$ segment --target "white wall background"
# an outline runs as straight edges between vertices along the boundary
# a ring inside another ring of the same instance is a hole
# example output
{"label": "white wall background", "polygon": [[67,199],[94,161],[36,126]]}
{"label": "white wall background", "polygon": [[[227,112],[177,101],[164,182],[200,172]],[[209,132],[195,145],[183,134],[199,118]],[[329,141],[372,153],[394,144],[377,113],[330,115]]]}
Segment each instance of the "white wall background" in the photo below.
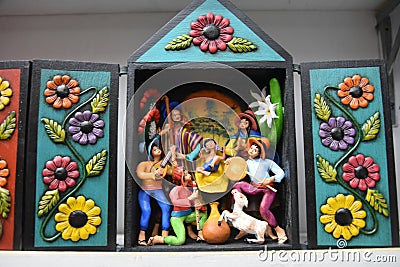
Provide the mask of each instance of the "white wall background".
{"label": "white wall background", "polygon": [[[117,14],[33,16],[0,16],[0,60],[17,60],[50,59],[70,60],[115,63],[125,66],[129,56],[154,33],[173,17],[175,13],[123,13]],[[278,11],[262,12],[246,12],[260,27],[292,55],[295,63],[314,61],[322,61],[381,58],[378,36],[375,27],[375,16],[373,12],[363,11],[356,12],[336,11],[329,12],[297,11]],[[300,230],[303,240],[306,230],[306,218],[305,185],[303,156],[302,117],[301,112],[300,77],[295,73],[296,124],[298,165]],[[119,142],[118,193],[118,233],[123,235],[124,187],[124,170],[122,132],[126,101],[126,77],[121,77],[120,82]],[[400,129],[395,126],[394,131],[395,155],[400,155],[400,148],[397,144],[400,136]],[[397,59],[395,67],[396,87],[400,89],[400,63]],[[397,12],[393,19],[399,21],[400,16]],[[400,184],[400,170],[398,170],[397,183]],[[396,108],[399,115],[399,100]],[[399,93],[396,99],[400,99]]]}

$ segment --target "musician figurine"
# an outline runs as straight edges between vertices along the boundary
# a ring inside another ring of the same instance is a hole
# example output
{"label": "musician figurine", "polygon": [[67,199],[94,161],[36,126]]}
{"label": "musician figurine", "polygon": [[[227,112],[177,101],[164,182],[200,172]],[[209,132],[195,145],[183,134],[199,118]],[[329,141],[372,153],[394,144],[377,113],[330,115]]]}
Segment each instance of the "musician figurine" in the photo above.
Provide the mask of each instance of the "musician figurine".
{"label": "musician figurine", "polygon": [[[207,213],[201,210],[201,205],[199,199],[199,193],[196,189],[192,191],[188,188],[192,186],[195,188],[195,184],[192,180],[192,177],[188,171],[180,167],[174,169],[173,179],[181,182],[181,185],[176,186],[171,190],[169,195],[172,203],[174,205],[170,221],[175,234],[175,236],[161,236],[157,235],[149,238],[148,245],[160,244],[179,245],[183,245],[186,241],[186,237],[185,224],[190,224],[196,222],[198,233],[198,240],[203,240],[202,230],[201,230],[207,218]],[[194,211],[192,206],[194,206]]]}
{"label": "musician figurine", "polygon": [[141,189],[138,194],[138,200],[141,211],[140,226],[140,230],[138,238],[138,245],[145,246],[147,245],[146,238],[146,231],[149,225],[151,214],[150,197],[154,198],[161,209],[161,214],[162,236],[167,236],[170,226],[170,221],[171,205],[170,207],[169,202],[162,189],[162,181],[165,175],[172,175],[174,166],[168,165],[168,158],[163,158],[163,152],[160,146],[160,139],[157,135],[150,143],[148,146],[148,155],[150,160],[141,162],[138,165],[136,171],[137,176],[142,182]]}
{"label": "musician figurine", "polygon": [[[202,167],[198,167],[197,166],[196,171],[208,176],[213,172],[216,172],[218,169],[222,160],[225,160],[225,150],[220,148],[215,140],[210,138],[207,138],[203,140],[203,146],[200,152],[200,157],[204,159],[204,162]],[[222,155],[218,155],[217,153],[218,151],[222,151]]]}
{"label": "musician figurine", "polygon": [[238,128],[238,129],[234,136],[230,138],[230,139],[227,145],[226,153],[230,156],[235,156],[235,155],[243,157],[247,157],[246,146],[247,148],[247,143],[248,139],[252,137],[257,138],[261,138],[261,134],[258,130],[258,127],[255,116],[252,110],[248,109],[243,112],[239,113],[235,120],[235,124]]}
{"label": "musician figurine", "polygon": [[[273,161],[266,158],[266,153],[269,146],[268,139],[264,138],[258,140],[254,138],[249,138],[247,145],[248,160],[246,161],[247,165],[247,173],[250,178],[250,183],[243,181],[237,182],[233,187],[233,189],[237,189],[239,192],[251,195],[263,194],[263,195],[260,205],[260,214],[264,220],[268,222],[269,226],[266,233],[273,239],[278,239],[278,243],[282,243],[286,242],[287,238],[285,230],[280,227],[274,215],[270,210],[270,208],[276,196],[276,189],[273,188],[273,184],[281,182],[285,175],[283,170]],[[247,234],[246,232],[240,232],[234,239],[238,239]],[[271,227],[275,230],[277,237],[271,232]],[[224,163],[226,164],[230,164],[229,158]],[[273,172],[273,176],[269,175]]]}

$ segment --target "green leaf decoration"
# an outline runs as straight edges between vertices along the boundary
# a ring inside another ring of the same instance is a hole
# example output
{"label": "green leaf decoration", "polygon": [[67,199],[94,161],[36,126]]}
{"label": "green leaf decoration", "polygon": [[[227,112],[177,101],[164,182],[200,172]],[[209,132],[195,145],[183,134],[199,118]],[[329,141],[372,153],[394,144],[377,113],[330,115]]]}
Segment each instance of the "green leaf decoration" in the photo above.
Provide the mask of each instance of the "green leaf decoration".
{"label": "green leaf decoration", "polygon": [[331,115],[331,110],[330,106],[326,103],[325,99],[321,95],[317,93],[314,100],[314,106],[317,117],[322,120],[326,122],[328,121]]}
{"label": "green leaf decoration", "polygon": [[16,127],[16,117],[15,119],[16,114],[15,111],[12,111],[1,124],[0,127],[0,140],[4,140],[9,139],[12,135]]}
{"label": "green leaf decoration", "polygon": [[380,118],[380,114],[381,113],[377,112],[372,116],[363,124],[362,129],[364,136],[364,141],[367,141],[375,139],[380,130],[381,122]]}
{"label": "green leaf decoration", "polygon": [[107,160],[107,151],[105,150],[103,150],[92,157],[86,165],[86,170],[89,176],[87,177],[100,175],[103,170]]}
{"label": "green leaf decoration", "polygon": [[337,172],[329,162],[321,157],[322,156],[318,155],[316,156],[317,162],[317,169],[321,176],[324,181],[328,183],[335,182],[337,181],[336,176],[337,178]]}
{"label": "green leaf decoration", "polygon": [[183,50],[189,47],[190,47],[191,44],[193,39],[192,37],[186,34],[182,34],[184,35],[179,36],[176,38],[175,38],[165,46],[165,50],[173,50],[171,51]]}
{"label": "green leaf decoration", "polygon": [[4,188],[0,187],[0,216],[5,219],[7,218],[10,211],[11,203],[11,198],[9,190],[8,190]]}
{"label": "green leaf decoration", "polygon": [[58,203],[60,199],[59,191],[58,189],[54,189],[56,190],[46,191],[39,202],[38,209],[38,217],[44,216],[45,215]]}
{"label": "green leaf decoration", "polygon": [[54,120],[50,120],[47,118],[42,118],[41,120],[45,125],[44,124],[45,129],[51,140],[55,142],[56,143],[63,143],[65,139],[66,134],[64,129],[62,129],[61,125],[55,121]]}
{"label": "green leaf decoration", "polygon": [[104,87],[104,88],[100,90],[92,101],[91,103],[92,113],[97,113],[104,112],[108,104],[109,98],[109,91],[107,87]]}
{"label": "green leaf decoration", "polygon": [[377,190],[368,189],[367,194],[365,198],[374,209],[376,211],[377,211],[387,217],[389,216],[388,205],[383,195]]}
{"label": "green leaf decoration", "polygon": [[234,37],[233,38],[233,39],[227,43],[228,47],[234,52],[236,53],[251,52],[257,50],[257,47],[250,41],[242,38]]}

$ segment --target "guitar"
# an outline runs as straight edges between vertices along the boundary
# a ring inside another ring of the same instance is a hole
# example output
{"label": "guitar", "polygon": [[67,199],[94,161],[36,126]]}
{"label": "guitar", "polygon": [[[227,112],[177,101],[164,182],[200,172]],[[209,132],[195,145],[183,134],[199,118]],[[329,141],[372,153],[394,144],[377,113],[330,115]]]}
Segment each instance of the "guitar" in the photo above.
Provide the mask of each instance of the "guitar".
{"label": "guitar", "polygon": [[157,178],[155,179],[161,179],[165,177],[167,173],[167,168],[165,168],[168,162],[171,158],[172,157],[172,153],[173,152],[169,151],[162,161],[160,161],[154,164],[152,168],[155,169],[158,174]]}

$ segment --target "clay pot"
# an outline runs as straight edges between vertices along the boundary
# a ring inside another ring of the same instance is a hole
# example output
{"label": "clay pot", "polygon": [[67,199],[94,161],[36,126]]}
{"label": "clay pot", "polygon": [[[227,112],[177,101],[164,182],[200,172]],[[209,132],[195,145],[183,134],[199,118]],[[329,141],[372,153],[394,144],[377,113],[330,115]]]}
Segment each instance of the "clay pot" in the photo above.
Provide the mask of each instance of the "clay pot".
{"label": "clay pot", "polygon": [[219,202],[213,202],[209,204],[211,208],[210,216],[208,218],[204,225],[202,230],[204,239],[207,243],[214,244],[221,244],[226,242],[230,236],[231,231],[229,225],[223,219],[220,226],[218,224],[218,220],[220,216],[218,209]]}

